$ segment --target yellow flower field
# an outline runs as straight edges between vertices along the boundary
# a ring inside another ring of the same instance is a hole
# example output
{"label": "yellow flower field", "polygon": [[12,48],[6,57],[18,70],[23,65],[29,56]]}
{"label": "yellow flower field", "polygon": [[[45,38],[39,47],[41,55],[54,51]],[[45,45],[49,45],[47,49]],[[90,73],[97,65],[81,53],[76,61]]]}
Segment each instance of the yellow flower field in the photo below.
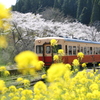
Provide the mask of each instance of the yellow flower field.
{"label": "yellow flower field", "polygon": [[[95,73],[93,70],[89,72],[87,72],[86,67],[87,66],[86,63],[80,64],[80,59],[81,61],[84,56],[85,55],[81,52],[80,51],[77,55],[78,58],[73,60],[72,65],[68,64],[64,64],[61,59],[64,54],[64,52],[62,49],[57,51],[58,55],[54,55],[53,59],[58,61],[57,62],[51,65],[49,69],[47,70],[45,74],[41,75],[41,78],[45,79],[45,82],[41,81],[38,81],[34,86],[30,86],[30,80],[22,78],[21,76],[14,81],[23,84],[24,86],[23,88],[19,87],[19,88],[14,85],[7,86],[7,81],[4,81],[2,77],[2,79],[0,79],[0,100],[100,100],[100,75],[97,69]],[[33,75],[33,77],[36,73],[36,71],[38,71],[42,70],[44,66],[44,62],[38,60],[38,57],[34,52],[30,51],[24,51],[15,56],[15,60],[18,70],[19,71],[24,75],[28,74],[29,75]],[[0,4],[0,28],[2,28],[6,29],[4,26],[3,22],[3,18],[9,18],[9,10],[7,9],[5,9],[4,5]],[[4,76],[7,78],[10,74],[3,65],[0,68],[0,77]],[[57,41],[53,39],[53,40],[50,41],[52,46],[53,46],[57,45]],[[6,42],[4,40],[0,46],[1,48],[5,48],[4,46]],[[80,71],[79,68],[81,64],[84,69],[85,70]],[[0,37],[1,39],[1,35]],[[60,53],[60,57],[59,55]]]}

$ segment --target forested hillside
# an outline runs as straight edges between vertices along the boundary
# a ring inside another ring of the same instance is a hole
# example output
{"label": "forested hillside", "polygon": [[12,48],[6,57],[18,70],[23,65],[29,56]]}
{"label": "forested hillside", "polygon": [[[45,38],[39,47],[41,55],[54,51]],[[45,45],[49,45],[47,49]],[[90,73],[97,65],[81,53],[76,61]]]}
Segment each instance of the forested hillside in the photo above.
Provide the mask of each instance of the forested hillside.
{"label": "forested hillside", "polygon": [[72,16],[72,17],[77,19],[79,21],[85,24],[89,24],[94,22],[95,21],[100,21],[100,0],[17,0],[17,1],[16,5],[12,7],[14,11],[18,11],[24,13],[30,12],[37,13],[38,13],[44,10],[45,7],[45,9],[50,7],[54,8],[58,8],[62,13],[63,11],[64,16],[66,17],[68,15]]}

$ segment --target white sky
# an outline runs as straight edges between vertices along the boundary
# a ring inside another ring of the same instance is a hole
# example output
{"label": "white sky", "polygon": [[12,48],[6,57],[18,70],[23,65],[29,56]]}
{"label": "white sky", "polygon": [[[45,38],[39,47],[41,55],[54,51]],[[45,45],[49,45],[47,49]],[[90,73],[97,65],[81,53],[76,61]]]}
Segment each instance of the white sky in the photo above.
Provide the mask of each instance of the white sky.
{"label": "white sky", "polygon": [[4,4],[7,8],[11,7],[12,4],[13,6],[16,2],[16,0],[0,0],[0,3]]}

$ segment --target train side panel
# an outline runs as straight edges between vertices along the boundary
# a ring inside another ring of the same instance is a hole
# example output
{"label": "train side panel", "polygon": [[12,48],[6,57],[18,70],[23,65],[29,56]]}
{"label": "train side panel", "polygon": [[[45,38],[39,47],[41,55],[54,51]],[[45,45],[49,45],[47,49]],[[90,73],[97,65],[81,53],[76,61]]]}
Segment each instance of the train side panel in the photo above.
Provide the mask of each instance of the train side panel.
{"label": "train side panel", "polygon": [[[55,39],[59,42],[57,43],[63,47],[60,49],[63,49],[65,53],[65,55],[63,57],[63,61],[64,63],[68,63],[72,64],[73,60],[76,59],[77,59],[77,53],[79,52],[83,52],[85,56],[84,57],[81,62],[83,63],[84,62],[92,63],[93,62],[100,62],[100,43],[93,42],[89,41],[91,42],[85,41],[86,42],[81,41],[83,42],[79,42],[79,40],[74,41],[76,40],[71,41],[71,38],[69,42],[69,39],[68,41],[63,38],[59,38],[51,37],[52,38],[48,37],[50,38],[44,38],[40,39],[42,38],[36,40],[35,43],[35,49],[36,47],[36,46],[40,46],[44,49],[43,50],[41,53],[37,53],[38,57],[39,55],[39,60],[44,61],[44,62],[47,67],[48,64],[48,66],[52,64],[53,62],[53,56],[57,53],[53,53],[52,50],[52,48],[50,44],[50,40],[53,39]],[[50,53],[47,53],[47,48],[50,48]],[[35,52],[37,52],[36,49]]]}

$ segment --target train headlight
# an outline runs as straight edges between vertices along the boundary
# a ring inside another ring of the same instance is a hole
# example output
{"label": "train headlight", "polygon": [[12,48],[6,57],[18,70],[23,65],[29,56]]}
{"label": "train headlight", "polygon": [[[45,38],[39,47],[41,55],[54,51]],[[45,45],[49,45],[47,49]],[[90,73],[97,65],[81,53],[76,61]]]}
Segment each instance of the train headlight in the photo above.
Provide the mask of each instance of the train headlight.
{"label": "train headlight", "polygon": [[38,43],[42,42],[40,41],[39,39]]}

